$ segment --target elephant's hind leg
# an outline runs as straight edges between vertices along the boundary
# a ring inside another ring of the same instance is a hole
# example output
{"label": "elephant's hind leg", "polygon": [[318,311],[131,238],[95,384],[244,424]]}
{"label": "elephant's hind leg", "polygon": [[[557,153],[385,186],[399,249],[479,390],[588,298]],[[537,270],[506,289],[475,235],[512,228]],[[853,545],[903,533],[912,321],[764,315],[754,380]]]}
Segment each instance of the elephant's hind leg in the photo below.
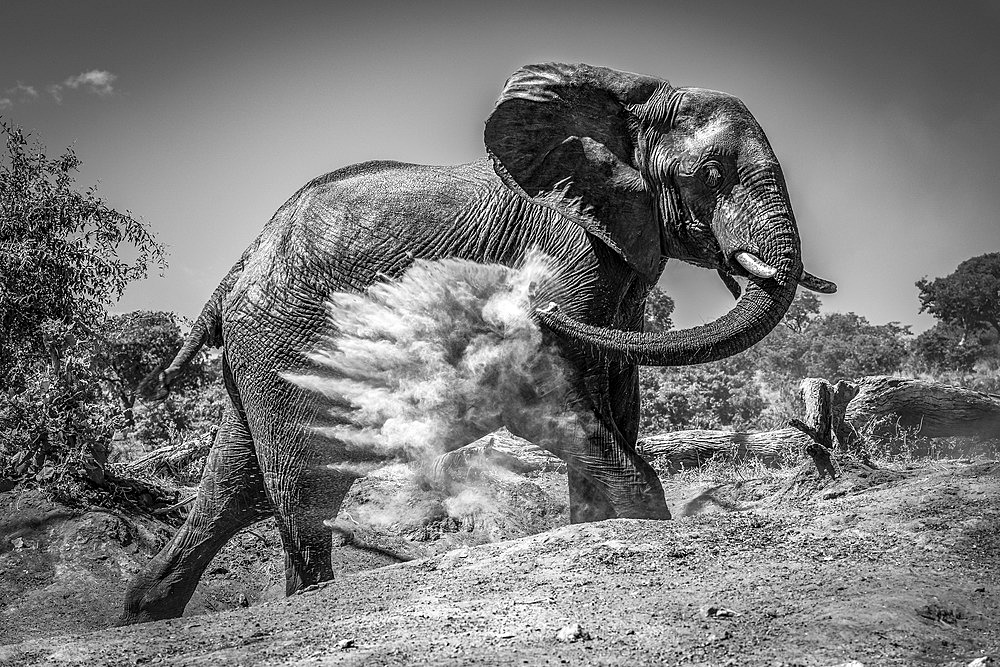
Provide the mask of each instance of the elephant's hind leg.
{"label": "elephant's hind leg", "polygon": [[221,547],[239,530],[271,514],[272,508],[266,496],[264,483],[247,427],[233,406],[228,405],[207,462],[195,502],[184,524],[169,542],[132,581],[126,593],[123,611],[118,624],[123,625],[181,616],[204,570]]}
{"label": "elephant's hind leg", "polygon": [[267,474],[268,482],[277,482],[268,490],[275,499],[275,512],[286,555],[285,560],[286,595],[291,595],[304,588],[333,578],[331,529],[324,522],[336,517],[342,501],[356,477],[327,469],[323,457],[302,456],[297,466],[287,466],[278,474]]}

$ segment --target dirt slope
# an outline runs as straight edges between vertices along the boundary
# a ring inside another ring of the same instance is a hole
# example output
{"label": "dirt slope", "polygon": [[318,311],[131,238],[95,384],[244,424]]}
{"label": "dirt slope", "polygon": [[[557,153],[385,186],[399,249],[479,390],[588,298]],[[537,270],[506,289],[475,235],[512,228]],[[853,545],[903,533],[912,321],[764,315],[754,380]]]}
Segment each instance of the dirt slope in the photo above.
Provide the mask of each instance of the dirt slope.
{"label": "dirt slope", "polygon": [[[1000,656],[1000,463],[938,465],[918,470],[860,472],[817,490],[809,480],[754,482],[711,489],[671,488],[673,509],[692,515],[669,522],[622,520],[561,528],[516,540],[459,549],[423,559],[353,574],[299,596],[241,610],[0,647],[0,665],[112,664],[259,665],[561,664],[835,665],[855,661],[868,665],[967,664],[982,656]],[[558,641],[558,630],[576,622],[591,639]]]}
{"label": "dirt slope", "polygon": [[[418,466],[391,465],[356,480],[332,524],[334,570],[346,574],[442,553],[454,548],[517,538],[569,523],[565,467],[559,460],[507,432],[498,432],[454,452],[451,464],[442,467],[433,486]],[[177,530],[148,514],[96,507],[69,507],[55,502],[40,491],[16,489],[0,495],[0,644],[107,628],[117,621],[126,584]],[[233,609],[284,597],[284,559],[276,523],[270,519],[238,533],[210,563],[185,611],[185,617]]]}

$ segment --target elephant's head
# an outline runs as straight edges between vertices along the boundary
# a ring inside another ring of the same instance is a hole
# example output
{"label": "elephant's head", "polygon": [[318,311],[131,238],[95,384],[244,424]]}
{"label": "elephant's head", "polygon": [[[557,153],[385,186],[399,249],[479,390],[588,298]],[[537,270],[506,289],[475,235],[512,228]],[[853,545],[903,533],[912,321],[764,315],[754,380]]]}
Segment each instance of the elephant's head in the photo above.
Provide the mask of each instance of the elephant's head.
{"label": "elephant's head", "polygon": [[675,88],[661,79],[584,65],[545,64],[522,68],[509,79],[485,128],[485,143],[502,181],[526,198],[556,210],[616,251],[632,268],[653,282],[671,257],[718,270],[729,288],[740,295],[734,275],[748,277],[748,287],[732,311],[715,321],[696,328],[656,335],[597,328],[569,319],[553,307],[539,312],[540,320],[554,331],[616,358],[652,365],[679,365],[717,360],[748,348],[776,326],[792,301],[798,284],[817,291],[833,292],[836,286],[803,271],[797,229],[781,168],[760,126],[740,100],[728,94],[696,88]]}

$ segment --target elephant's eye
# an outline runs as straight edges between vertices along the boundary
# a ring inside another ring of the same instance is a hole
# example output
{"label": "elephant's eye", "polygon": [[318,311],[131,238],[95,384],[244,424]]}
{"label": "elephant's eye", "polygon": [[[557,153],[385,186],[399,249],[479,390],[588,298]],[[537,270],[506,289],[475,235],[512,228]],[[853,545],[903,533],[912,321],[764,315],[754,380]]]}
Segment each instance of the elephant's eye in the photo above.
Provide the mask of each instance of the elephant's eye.
{"label": "elephant's eye", "polygon": [[713,190],[718,188],[722,185],[723,179],[721,170],[717,164],[713,163],[709,163],[702,168],[703,179],[706,185]]}

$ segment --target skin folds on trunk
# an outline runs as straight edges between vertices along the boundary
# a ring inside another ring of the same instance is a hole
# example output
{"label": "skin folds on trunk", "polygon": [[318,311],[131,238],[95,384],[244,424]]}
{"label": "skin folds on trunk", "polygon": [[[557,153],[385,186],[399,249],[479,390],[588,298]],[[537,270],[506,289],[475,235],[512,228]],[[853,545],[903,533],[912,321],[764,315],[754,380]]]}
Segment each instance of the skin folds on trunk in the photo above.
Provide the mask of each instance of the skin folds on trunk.
{"label": "skin folds on trunk", "polygon": [[801,265],[792,271],[780,271],[774,279],[750,278],[745,292],[732,310],[715,321],[701,326],[679,331],[670,331],[656,334],[603,328],[585,324],[561,314],[554,308],[537,310],[539,321],[555,333],[599,355],[623,362],[654,366],[672,366],[712,362],[737,354],[755,344],[776,326],[787,310],[796,292],[797,281],[790,276],[801,274]]}

